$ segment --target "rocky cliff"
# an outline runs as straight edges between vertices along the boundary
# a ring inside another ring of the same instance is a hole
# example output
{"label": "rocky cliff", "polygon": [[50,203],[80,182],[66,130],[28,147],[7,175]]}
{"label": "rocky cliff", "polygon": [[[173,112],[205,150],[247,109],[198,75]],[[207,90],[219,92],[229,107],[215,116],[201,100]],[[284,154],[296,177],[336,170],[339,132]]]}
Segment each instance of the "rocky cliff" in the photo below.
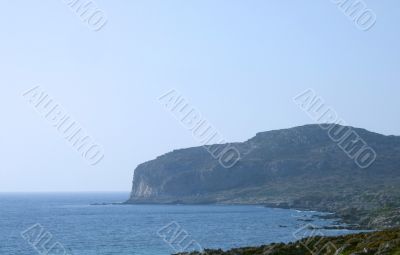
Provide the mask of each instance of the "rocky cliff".
{"label": "rocky cliff", "polygon": [[[332,211],[351,221],[357,211],[357,224],[389,226],[400,222],[400,217],[397,210],[400,206],[400,136],[385,136],[362,129],[335,125],[307,125],[293,128],[259,133],[254,137],[242,143],[229,144],[240,153],[240,160],[230,168],[225,168],[217,158],[209,153],[209,148],[197,147],[173,151],[138,166],[134,173],[132,193],[128,203],[225,203],[262,204],[273,206]],[[215,145],[215,148],[221,147],[225,145]]]}

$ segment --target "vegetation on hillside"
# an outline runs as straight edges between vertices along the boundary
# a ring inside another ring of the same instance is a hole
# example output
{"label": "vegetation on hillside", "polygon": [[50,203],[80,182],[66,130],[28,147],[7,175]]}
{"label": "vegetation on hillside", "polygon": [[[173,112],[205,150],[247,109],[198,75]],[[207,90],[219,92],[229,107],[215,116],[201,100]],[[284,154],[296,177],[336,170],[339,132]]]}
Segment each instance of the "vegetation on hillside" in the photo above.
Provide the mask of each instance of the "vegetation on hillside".
{"label": "vegetation on hillside", "polygon": [[302,239],[298,241],[286,244],[281,243],[277,244],[273,244],[256,247],[238,248],[227,251],[217,250],[206,250],[203,252],[179,253],[179,255],[351,255],[349,254],[356,255],[360,254],[367,255],[400,255],[400,228],[394,228],[382,231],[356,234],[334,237],[323,237],[315,236],[308,238]]}

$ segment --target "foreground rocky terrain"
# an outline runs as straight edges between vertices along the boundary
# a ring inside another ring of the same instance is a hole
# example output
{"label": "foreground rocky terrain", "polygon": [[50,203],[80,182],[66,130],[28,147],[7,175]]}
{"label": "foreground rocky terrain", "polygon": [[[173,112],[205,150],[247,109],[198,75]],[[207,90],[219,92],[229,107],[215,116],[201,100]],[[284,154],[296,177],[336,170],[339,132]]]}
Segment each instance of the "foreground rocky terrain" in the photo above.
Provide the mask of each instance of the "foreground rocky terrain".
{"label": "foreground rocky terrain", "polygon": [[400,228],[395,228],[377,232],[356,234],[336,237],[324,237],[314,236],[310,238],[302,239],[296,242],[285,244],[282,243],[266,245],[258,247],[252,247],[233,249],[228,251],[216,250],[206,250],[202,253],[198,252],[186,253],[181,253],[178,255],[268,255],[338,255],[352,254],[379,255],[400,255]]}
{"label": "foreground rocky terrain", "polygon": [[[352,224],[354,228],[382,229],[400,225],[400,137],[377,134],[363,129],[334,125],[323,128],[317,125],[308,125],[293,128],[259,133],[254,137],[245,142],[228,144],[238,150],[241,159],[230,168],[223,167],[217,158],[212,156],[207,149],[222,149],[225,145],[217,145],[176,150],[139,165],[135,171],[131,196],[127,203],[175,203],[186,204],[214,203],[237,204],[260,204],[271,207],[291,208],[331,212],[336,213],[331,217],[340,217],[344,222]],[[360,138],[376,152],[376,159],[367,167],[361,164],[361,156],[357,156],[360,149]],[[346,134],[358,134],[355,136],[346,136]]]}

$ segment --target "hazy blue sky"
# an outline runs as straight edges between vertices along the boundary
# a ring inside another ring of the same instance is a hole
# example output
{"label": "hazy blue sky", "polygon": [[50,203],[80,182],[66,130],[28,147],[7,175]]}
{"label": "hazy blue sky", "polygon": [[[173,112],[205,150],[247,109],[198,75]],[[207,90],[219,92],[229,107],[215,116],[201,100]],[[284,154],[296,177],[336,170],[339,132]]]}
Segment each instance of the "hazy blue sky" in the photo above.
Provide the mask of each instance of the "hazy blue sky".
{"label": "hazy blue sky", "polygon": [[[361,31],[330,1],[203,0],[199,1],[173,0],[112,1],[96,0],[97,5],[108,14],[108,22],[102,30],[93,33],[61,0],[27,1],[11,0],[1,2],[0,76],[2,125],[0,129],[1,147],[0,191],[129,191],[131,184],[133,171],[138,164],[174,149],[198,145],[189,132],[160,105],[156,98],[172,88],[178,89],[229,141],[244,141],[261,131],[291,127],[314,122],[292,102],[292,97],[309,87],[315,89],[349,124],[385,134],[400,135],[399,107],[400,87],[400,54],[400,1],[364,0],[377,16],[377,23],[370,31]],[[62,137],[21,95],[25,91],[39,84],[67,110],[105,150],[105,159],[98,165],[91,168]]]}

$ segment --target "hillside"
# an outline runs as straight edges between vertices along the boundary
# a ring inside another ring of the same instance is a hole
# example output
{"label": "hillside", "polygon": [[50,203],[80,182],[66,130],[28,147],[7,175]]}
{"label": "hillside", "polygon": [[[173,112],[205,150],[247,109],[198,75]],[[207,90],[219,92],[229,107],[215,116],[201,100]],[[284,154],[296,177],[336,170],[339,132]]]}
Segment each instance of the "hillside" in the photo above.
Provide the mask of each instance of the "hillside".
{"label": "hillside", "polygon": [[238,248],[227,251],[217,250],[205,250],[204,253],[197,252],[187,253],[181,253],[177,255],[308,255],[312,254],[331,255],[359,254],[372,255],[400,255],[400,229],[388,229],[388,230],[376,232],[356,234],[334,237],[326,237],[314,236],[310,238],[306,238],[289,244],[273,244],[256,247]]}

